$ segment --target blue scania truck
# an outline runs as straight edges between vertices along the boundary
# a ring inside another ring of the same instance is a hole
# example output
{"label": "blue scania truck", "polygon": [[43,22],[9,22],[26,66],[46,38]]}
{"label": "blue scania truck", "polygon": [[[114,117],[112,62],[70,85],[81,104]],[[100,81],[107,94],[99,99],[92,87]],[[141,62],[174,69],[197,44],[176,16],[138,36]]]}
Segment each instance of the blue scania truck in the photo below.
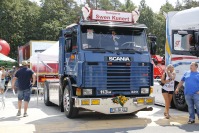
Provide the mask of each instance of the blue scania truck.
{"label": "blue scania truck", "polygon": [[71,118],[77,117],[80,110],[89,110],[107,114],[120,114],[133,113],[142,110],[151,110],[150,106],[154,104],[154,97],[149,96],[151,95],[153,83],[153,67],[149,50],[147,43],[146,26],[143,24],[133,23],[133,18],[132,13],[118,12],[110,11],[92,10],[88,19],[83,19],[78,23],[69,25],[60,32],[59,45],[59,79],[55,80],[46,80],[44,87],[44,102],[47,106],[55,103],[61,107],[61,111],[65,112],[66,117]]}

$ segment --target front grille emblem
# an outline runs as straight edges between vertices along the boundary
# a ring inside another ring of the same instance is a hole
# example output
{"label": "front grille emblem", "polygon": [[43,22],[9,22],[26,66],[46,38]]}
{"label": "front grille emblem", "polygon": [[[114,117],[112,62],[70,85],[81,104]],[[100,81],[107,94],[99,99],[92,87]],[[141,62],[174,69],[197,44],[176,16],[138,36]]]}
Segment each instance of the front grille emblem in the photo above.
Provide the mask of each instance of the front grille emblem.
{"label": "front grille emblem", "polygon": [[142,66],[145,66],[144,62],[143,64],[142,62]]}

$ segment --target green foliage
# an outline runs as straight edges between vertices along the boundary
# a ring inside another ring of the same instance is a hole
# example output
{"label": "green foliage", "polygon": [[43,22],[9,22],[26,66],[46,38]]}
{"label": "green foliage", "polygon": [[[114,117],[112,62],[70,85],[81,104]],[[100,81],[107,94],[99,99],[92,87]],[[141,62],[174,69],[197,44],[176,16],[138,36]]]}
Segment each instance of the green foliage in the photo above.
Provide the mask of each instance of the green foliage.
{"label": "green foliage", "polygon": [[11,49],[10,56],[15,59],[17,59],[17,48],[19,45],[23,45],[30,39],[36,39],[36,33],[37,21],[39,10],[40,9],[36,4],[31,2],[27,0],[1,0],[0,5],[0,22],[1,20],[0,27],[0,38],[1,38],[7,41],[10,45]]}
{"label": "green foliage", "polygon": [[182,4],[179,0],[177,0],[176,3],[175,10],[178,11],[185,9],[184,8]]}
{"label": "green foliage", "polygon": [[[11,48],[10,57],[16,59],[17,59],[17,47],[23,45],[31,40],[58,40],[59,30],[65,28],[69,24],[77,22],[81,13],[81,7],[84,5],[77,5],[76,0],[41,0],[41,4],[39,5],[34,2],[27,0],[0,0],[0,38],[5,40],[9,43]],[[161,8],[159,13],[154,13],[150,7],[146,4],[145,0],[141,0],[139,7],[141,12],[140,19],[137,21],[140,23],[144,23],[148,27],[147,34],[151,33],[157,36],[157,41],[158,47],[157,52],[162,55],[164,54],[165,34],[165,19],[162,12],[167,12],[175,10],[179,11],[181,10],[199,6],[199,2],[196,0],[184,0],[181,3],[180,0],[177,0],[175,7],[166,0],[166,2]],[[128,12],[132,12],[136,7],[132,0],[125,0],[125,3],[121,4],[120,0],[86,0],[90,7],[95,9],[110,10],[123,11]]]}
{"label": "green foliage", "polygon": [[163,14],[163,12],[168,13],[170,11],[174,11],[174,8],[172,4],[171,5],[168,1],[163,5],[162,5],[160,9],[160,13]]}
{"label": "green foliage", "polygon": [[130,0],[126,0],[125,5],[124,3],[121,7],[121,11],[130,12],[132,12],[136,7],[132,1]]}
{"label": "green foliage", "polygon": [[199,4],[198,0],[183,0],[184,5],[184,9],[189,9],[193,7],[198,7],[199,5]]}

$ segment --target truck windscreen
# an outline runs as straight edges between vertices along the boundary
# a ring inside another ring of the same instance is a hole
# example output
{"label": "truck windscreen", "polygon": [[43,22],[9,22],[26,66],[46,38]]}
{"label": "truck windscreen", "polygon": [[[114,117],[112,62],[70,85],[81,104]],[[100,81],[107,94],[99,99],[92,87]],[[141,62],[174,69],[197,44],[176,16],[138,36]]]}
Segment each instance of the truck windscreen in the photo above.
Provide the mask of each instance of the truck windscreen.
{"label": "truck windscreen", "polygon": [[147,47],[146,37],[144,29],[139,29],[123,27],[118,27],[98,26],[90,26],[86,25],[81,27],[81,32],[82,36],[81,40],[82,44],[82,49],[87,50],[93,50],[91,51],[102,49],[114,51],[115,50],[132,50],[130,49],[142,52],[143,51],[148,51],[148,45]]}
{"label": "truck windscreen", "polygon": [[174,50],[181,51],[189,51],[191,47],[193,38],[193,35],[191,34],[184,35],[180,35],[176,33],[175,32],[173,36],[174,44]]}

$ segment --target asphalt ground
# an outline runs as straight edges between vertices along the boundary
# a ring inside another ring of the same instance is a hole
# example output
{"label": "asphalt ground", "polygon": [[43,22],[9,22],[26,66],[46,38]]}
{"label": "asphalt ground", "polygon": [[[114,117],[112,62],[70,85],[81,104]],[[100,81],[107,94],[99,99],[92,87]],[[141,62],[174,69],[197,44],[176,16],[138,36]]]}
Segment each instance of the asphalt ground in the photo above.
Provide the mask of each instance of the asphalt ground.
{"label": "asphalt ground", "polygon": [[[188,112],[179,111],[175,109],[171,109],[170,112],[171,117],[169,120],[164,118],[163,114],[164,110],[164,107],[155,105],[153,107],[153,111],[140,111],[135,115],[131,114],[121,115],[106,115],[94,112],[81,112],[78,118],[72,119],[66,118],[63,112],[60,112],[60,108],[57,106],[45,106],[43,102],[43,98],[41,94],[37,99],[37,94],[33,94],[29,106],[28,113],[29,117],[16,116],[17,112],[17,97],[13,95],[11,90],[9,90],[6,96],[6,105],[4,109],[0,111],[0,133],[33,133],[37,132],[46,133],[54,132],[63,133],[65,132],[70,133],[93,133],[91,132],[100,133],[113,133],[132,133],[130,132],[144,133],[157,132],[166,133],[171,131],[173,133],[177,132],[182,133],[186,132],[199,133],[199,120],[196,120],[196,124],[189,125],[187,124],[188,118]],[[23,108],[22,113],[23,115]]]}

